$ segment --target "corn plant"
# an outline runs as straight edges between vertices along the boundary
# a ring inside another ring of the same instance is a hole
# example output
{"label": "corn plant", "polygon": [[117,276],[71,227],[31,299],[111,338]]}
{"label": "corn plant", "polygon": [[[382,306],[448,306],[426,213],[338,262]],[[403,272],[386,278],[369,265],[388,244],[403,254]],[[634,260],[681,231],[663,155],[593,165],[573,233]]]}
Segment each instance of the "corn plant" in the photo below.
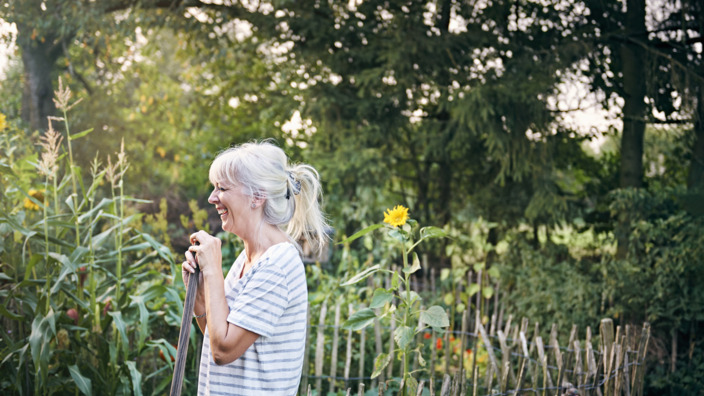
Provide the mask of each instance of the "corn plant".
{"label": "corn plant", "polygon": [[139,227],[141,214],[133,208],[146,201],[127,196],[124,191],[124,177],[129,165],[123,148],[117,154],[116,163],[109,156],[105,167],[96,155],[86,175],[74,160],[72,146],[80,138],[90,138],[92,130],[71,134],[67,112],[79,102],[71,102],[71,91],[59,81],[56,104],[63,117],[49,117],[49,128],[39,140],[41,152],[37,155],[23,131],[8,129],[0,138],[0,206],[0,284],[2,333],[0,337],[0,393],[5,394],[142,394],[146,392],[162,394],[169,384],[175,347],[166,339],[175,339],[182,310],[181,297],[171,281],[176,270],[171,251]]}

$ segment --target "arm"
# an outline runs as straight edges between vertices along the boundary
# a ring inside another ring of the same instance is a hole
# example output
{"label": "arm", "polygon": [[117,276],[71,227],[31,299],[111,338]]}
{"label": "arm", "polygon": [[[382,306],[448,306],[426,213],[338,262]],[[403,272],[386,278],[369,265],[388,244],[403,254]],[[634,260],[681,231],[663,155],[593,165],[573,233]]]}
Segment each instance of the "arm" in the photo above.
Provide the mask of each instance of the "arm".
{"label": "arm", "polygon": [[221,262],[221,241],[200,230],[191,236],[191,241],[198,241],[200,245],[190,247],[186,257],[195,253],[201,269],[202,288],[200,283],[194,311],[198,315],[206,312],[206,317],[197,319],[199,326],[203,332],[207,323],[208,327],[211,351],[215,362],[220,365],[230,363],[238,358],[255,342],[259,335],[228,322],[227,318],[230,312],[225,295],[224,284]]}

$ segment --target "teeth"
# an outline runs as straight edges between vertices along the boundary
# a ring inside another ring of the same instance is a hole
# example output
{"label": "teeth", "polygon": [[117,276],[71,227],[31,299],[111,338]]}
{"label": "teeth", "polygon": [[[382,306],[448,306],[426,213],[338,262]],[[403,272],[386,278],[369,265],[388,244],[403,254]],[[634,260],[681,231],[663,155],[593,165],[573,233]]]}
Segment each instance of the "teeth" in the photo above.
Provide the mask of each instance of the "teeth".
{"label": "teeth", "polygon": [[218,214],[220,215],[227,214],[228,212],[228,210],[226,209],[220,209],[222,210],[218,210]]}

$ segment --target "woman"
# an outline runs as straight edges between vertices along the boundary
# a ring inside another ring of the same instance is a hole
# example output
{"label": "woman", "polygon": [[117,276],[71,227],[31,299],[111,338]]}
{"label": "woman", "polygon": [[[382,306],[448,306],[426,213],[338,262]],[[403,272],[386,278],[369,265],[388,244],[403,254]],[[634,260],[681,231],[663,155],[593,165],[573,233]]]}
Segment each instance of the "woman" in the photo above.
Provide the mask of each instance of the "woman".
{"label": "woman", "polygon": [[321,190],[317,171],[308,165],[289,166],[285,152],[268,142],[247,143],[227,150],[217,156],[210,167],[209,178],[214,187],[208,201],[216,207],[224,230],[236,234],[244,243],[244,250],[238,257],[225,278],[222,271],[221,241],[202,230],[190,235],[191,244],[181,268],[185,286],[197,262],[201,269],[194,312],[199,327],[204,334],[198,388],[198,395],[295,395],[301,376],[307,321],[307,287],[304,269],[296,241],[302,238],[320,249],[324,241],[326,224],[318,202]]}

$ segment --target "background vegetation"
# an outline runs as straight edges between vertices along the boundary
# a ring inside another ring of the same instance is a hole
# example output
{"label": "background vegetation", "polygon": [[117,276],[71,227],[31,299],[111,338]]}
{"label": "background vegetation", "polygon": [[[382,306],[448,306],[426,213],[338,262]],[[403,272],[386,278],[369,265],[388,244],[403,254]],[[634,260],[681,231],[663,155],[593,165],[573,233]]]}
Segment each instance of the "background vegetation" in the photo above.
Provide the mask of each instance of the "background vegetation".
{"label": "background vegetation", "polygon": [[[403,203],[420,224],[441,227],[449,237],[429,240],[416,250],[427,259],[413,278],[429,279],[432,268],[445,288],[436,296],[424,296],[426,305],[442,305],[460,316],[462,309],[452,292],[468,271],[482,269],[497,289],[465,290],[484,293],[481,309],[499,289],[507,313],[569,328],[572,324],[596,326],[601,317],[611,317],[619,324],[652,323],[653,337],[646,394],[696,394],[704,388],[702,260],[704,197],[704,81],[702,59],[704,5],[696,0],[348,1],[205,2],[196,0],[159,1],[7,0],[0,2],[0,17],[15,28],[2,38],[15,46],[0,87],[0,206],[0,291],[1,295],[0,391],[13,394],[96,392],[161,394],[167,388],[183,290],[174,276],[190,231],[200,228],[219,233],[217,218],[207,203],[207,166],[219,149],[252,139],[273,138],[296,160],[318,167],[325,185],[325,207],[339,241],[370,224],[380,223],[383,210]],[[392,240],[369,235],[336,248],[330,262],[310,266],[311,302],[359,300],[356,289],[339,285],[368,267],[401,265]],[[577,95],[615,113],[615,127],[592,126],[585,132],[568,121],[575,107],[564,95],[577,81],[584,90]],[[237,242],[223,234],[229,259],[238,252]],[[51,149],[48,138],[51,128],[61,134]]]}

